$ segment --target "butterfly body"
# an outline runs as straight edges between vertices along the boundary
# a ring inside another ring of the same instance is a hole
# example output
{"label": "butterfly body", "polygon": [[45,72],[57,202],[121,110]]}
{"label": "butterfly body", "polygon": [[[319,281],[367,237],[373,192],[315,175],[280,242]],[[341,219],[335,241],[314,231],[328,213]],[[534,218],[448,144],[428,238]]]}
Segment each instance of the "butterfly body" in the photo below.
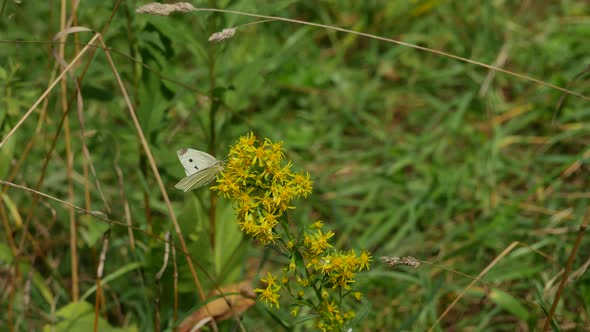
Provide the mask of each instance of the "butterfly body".
{"label": "butterfly body", "polygon": [[222,161],[218,160],[214,157],[204,152],[193,149],[184,148],[177,151],[177,155],[184,169],[187,176],[177,183],[175,187],[186,192],[188,191],[205,185],[212,181],[223,168]]}

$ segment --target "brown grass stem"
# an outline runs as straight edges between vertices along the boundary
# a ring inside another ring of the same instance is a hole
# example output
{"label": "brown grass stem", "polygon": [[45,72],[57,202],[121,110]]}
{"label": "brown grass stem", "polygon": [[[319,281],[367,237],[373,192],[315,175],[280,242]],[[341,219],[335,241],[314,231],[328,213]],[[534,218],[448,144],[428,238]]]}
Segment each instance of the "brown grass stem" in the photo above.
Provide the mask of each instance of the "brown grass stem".
{"label": "brown grass stem", "polygon": [[[71,268],[71,297],[73,302],[78,301],[79,297],[78,266],[76,217],[74,209],[69,209],[70,254]],[[68,200],[70,203],[74,203],[73,172],[73,166],[74,160],[71,142],[71,134],[69,120],[66,114],[64,121],[64,139],[66,154],[66,170],[67,178]],[[66,76],[63,76],[60,82],[61,99],[62,113],[68,114],[68,98],[67,81]],[[60,31],[64,31],[68,25],[66,14],[67,10],[67,0],[61,0],[60,21]],[[62,43],[59,46],[59,58],[65,59],[65,43],[67,36],[63,33],[59,38]],[[62,65],[64,73],[66,66]]]}
{"label": "brown grass stem", "polygon": [[164,254],[162,266],[155,276],[155,288],[156,286],[155,294],[157,294],[155,299],[154,318],[155,331],[158,332],[160,331],[161,320],[160,317],[160,309],[161,287],[161,279],[168,265],[170,249],[170,232],[166,232],[165,237],[165,241]]}
{"label": "brown grass stem", "polygon": [[179,303],[178,298],[179,300],[178,293],[178,272],[175,247],[173,238],[172,240],[171,238],[172,244],[172,250],[173,272],[173,292],[174,296],[173,319],[173,327],[174,325],[173,331],[175,332],[177,331],[178,313],[178,307]]}
{"label": "brown grass stem", "polygon": [[545,320],[544,325],[542,331],[548,331],[558,303],[561,297],[564,288],[568,280],[569,275],[571,272],[573,264],[586,230],[590,221],[590,207],[588,207],[582,224],[580,226],[578,234],[576,240],[572,249],[569,257],[567,261],[565,269],[561,277],[561,280],[553,301],[549,312]]}
{"label": "brown grass stem", "polygon": [[103,235],[102,247],[97,268],[96,279],[96,294],[95,301],[94,332],[98,332],[98,326],[101,298],[104,298],[102,290],[102,280],[106,258],[107,251],[111,232],[110,227]]}

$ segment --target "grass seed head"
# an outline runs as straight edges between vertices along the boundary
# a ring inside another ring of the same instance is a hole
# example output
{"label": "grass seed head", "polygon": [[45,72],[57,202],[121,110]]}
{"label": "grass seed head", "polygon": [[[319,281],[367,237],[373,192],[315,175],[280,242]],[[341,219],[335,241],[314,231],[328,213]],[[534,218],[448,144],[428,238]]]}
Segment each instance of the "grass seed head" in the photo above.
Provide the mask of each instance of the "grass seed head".
{"label": "grass seed head", "polygon": [[189,3],[185,2],[179,2],[177,3],[170,4],[154,3],[150,3],[140,7],[136,8],[136,13],[141,14],[145,14],[163,16],[168,16],[174,12],[191,12],[197,9]]}

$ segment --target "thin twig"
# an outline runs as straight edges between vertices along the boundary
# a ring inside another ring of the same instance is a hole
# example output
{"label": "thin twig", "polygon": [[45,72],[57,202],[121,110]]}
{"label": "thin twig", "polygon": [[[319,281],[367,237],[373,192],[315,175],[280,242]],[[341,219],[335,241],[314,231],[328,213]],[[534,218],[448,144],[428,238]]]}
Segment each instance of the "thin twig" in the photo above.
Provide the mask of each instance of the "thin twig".
{"label": "thin twig", "polygon": [[119,189],[119,193],[124,209],[124,213],[126,222],[129,227],[128,229],[128,233],[130,241],[130,246],[132,251],[136,250],[135,249],[135,242],[134,235],[132,229],[132,220],[131,216],[129,203],[126,197],[124,186],[123,175],[122,171],[118,165],[118,158],[119,156],[118,149],[113,163],[118,179]]}
{"label": "thin twig", "polygon": [[23,312],[24,320],[25,322],[29,322],[29,330],[33,331],[32,326],[32,322],[33,320],[28,318],[28,314],[30,311],[30,298],[31,286],[33,275],[34,267],[33,269],[34,263],[34,259],[29,269],[23,292]]}
{"label": "thin twig", "polygon": [[173,332],[176,332],[177,328],[178,314],[178,271],[176,257],[176,252],[173,238],[171,238],[172,244],[172,248],[173,270],[173,291],[174,297],[173,320]]}
{"label": "thin twig", "polygon": [[162,276],[166,269],[168,264],[170,248],[169,244],[170,236],[170,232],[166,232],[165,237],[165,243],[163,263],[161,269],[156,273],[155,278],[156,295],[155,302],[155,318],[154,316],[155,324],[155,331],[158,332],[160,331],[160,307],[161,287],[160,283]]}
{"label": "thin twig", "polygon": [[110,227],[103,235],[102,247],[101,252],[99,258],[99,263],[97,267],[96,282],[96,294],[95,305],[94,328],[94,332],[98,332],[98,324],[100,305],[101,300],[102,296],[102,280],[105,262],[106,260],[106,253],[108,248],[111,230],[110,231]]}

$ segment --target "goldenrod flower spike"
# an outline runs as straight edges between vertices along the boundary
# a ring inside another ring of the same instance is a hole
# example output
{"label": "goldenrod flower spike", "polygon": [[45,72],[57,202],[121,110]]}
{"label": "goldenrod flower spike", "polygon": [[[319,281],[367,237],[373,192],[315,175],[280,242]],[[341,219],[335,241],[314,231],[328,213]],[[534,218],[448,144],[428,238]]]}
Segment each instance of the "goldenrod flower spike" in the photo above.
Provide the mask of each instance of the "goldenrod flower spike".
{"label": "goldenrod flower spike", "polygon": [[[239,138],[236,144],[230,148],[224,170],[218,175],[217,185],[212,188],[224,196],[234,201],[238,225],[242,232],[265,245],[271,245],[289,260],[281,270],[279,275],[268,274],[260,280],[267,286],[254,289],[261,301],[279,309],[280,292],[287,293],[291,296],[291,316],[297,316],[301,306],[308,306],[318,317],[315,327],[323,331],[341,331],[354,315],[343,300],[348,294],[358,301],[363,297],[361,293],[352,291],[356,273],[369,268],[371,257],[369,251],[341,251],[334,249],[330,241],[336,234],[332,231],[323,229],[324,223],[319,221],[294,227],[290,224],[286,212],[295,208],[293,204],[294,199],[308,196],[312,191],[312,183],[308,172],[293,172],[291,162],[285,160],[282,142],[273,142],[268,139],[260,141],[251,133]],[[301,234],[294,231],[296,229],[302,230]]]}

